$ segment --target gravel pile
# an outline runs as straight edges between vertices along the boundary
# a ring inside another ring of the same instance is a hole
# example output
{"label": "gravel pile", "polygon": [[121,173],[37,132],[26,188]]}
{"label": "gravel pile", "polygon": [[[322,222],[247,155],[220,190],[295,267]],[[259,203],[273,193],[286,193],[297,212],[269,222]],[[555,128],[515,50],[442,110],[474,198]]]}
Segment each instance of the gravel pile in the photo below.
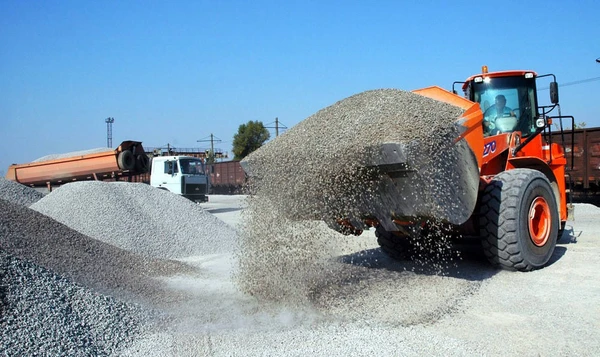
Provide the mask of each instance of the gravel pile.
{"label": "gravel pile", "polygon": [[41,199],[44,195],[34,189],[4,178],[5,177],[0,177],[0,199],[26,206],[29,206],[34,203]]}
{"label": "gravel pile", "polygon": [[151,302],[164,298],[163,290],[153,277],[195,272],[192,268],[179,262],[167,261],[144,257],[84,235],[51,218],[26,207],[0,199],[0,247],[10,254],[50,270],[88,288],[125,299],[136,297]]}
{"label": "gravel pile", "polygon": [[40,162],[53,160],[74,157],[81,156],[90,154],[101,153],[105,152],[114,151],[114,149],[103,147],[97,148],[78,151],[70,152],[68,153],[52,154],[44,156],[32,161],[33,162]]}
{"label": "gravel pile", "polygon": [[[187,292],[174,290],[165,285],[163,281],[166,277],[181,276],[198,276],[198,269],[178,261],[172,261],[143,256],[87,236],[41,213],[20,204],[0,199],[0,327],[3,331],[0,343],[0,351],[7,355],[118,355],[142,330],[151,328],[168,317],[156,310],[161,306],[186,299]],[[87,203],[85,194],[75,193],[76,202]],[[101,210],[83,212],[93,220]],[[130,197],[119,196],[123,201],[133,201]],[[134,227],[139,221],[124,221]],[[140,208],[121,204],[126,209]],[[165,239],[162,235],[153,240]],[[120,217],[126,219],[132,215]],[[170,203],[168,197],[164,202]]]}
{"label": "gravel pile", "polygon": [[[390,211],[419,214],[388,196],[411,194],[416,195],[428,202],[414,202],[425,207],[428,214],[444,208],[439,200],[456,177],[447,163],[455,161],[453,140],[457,137],[457,129],[454,124],[464,111],[460,108],[409,92],[389,89],[364,92],[347,98],[319,111],[250,155],[243,161],[261,193],[270,195],[287,216],[330,220],[341,217],[360,219],[363,213],[381,213],[380,221],[389,220]],[[389,181],[375,170],[364,169],[373,163],[381,161],[380,145],[387,143],[400,143],[408,159],[408,168],[414,172],[411,182],[422,186],[404,192],[401,188],[382,196],[382,190],[388,191]]]}
{"label": "gravel pile", "polygon": [[110,297],[96,293],[50,271],[37,265],[15,257],[0,249],[0,327],[2,331],[0,339],[0,351],[3,356],[101,356],[116,355],[141,332],[141,327],[147,323],[148,315],[139,307],[120,302]]}
{"label": "gravel pile", "polygon": [[[357,225],[365,213],[370,213],[381,220],[390,221],[390,212],[420,214],[409,210],[413,204],[403,203],[418,199],[425,212],[442,216],[455,208],[454,195],[447,192],[461,176],[453,169],[459,156],[452,148],[457,132],[454,123],[463,113],[463,109],[409,92],[390,89],[363,92],[347,98],[319,111],[250,155],[243,162],[253,179],[250,191],[255,194],[250,199],[244,216],[245,224],[241,234],[241,248],[238,254],[239,266],[236,278],[243,290],[255,296],[280,299],[296,299],[298,289],[308,294],[327,282],[332,274],[351,274],[331,261],[337,249],[331,247],[336,234],[317,227],[313,229],[297,226],[296,220],[322,220],[334,228],[336,218],[348,218]],[[401,143],[407,155],[409,166],[415,174],[406,190],[396,187],[385,174],[364,167],[382,158],[378,147],[385,143]],[[433,249],[444,250],[446,243],[432,244]],[[290,289],[290,281],[295,282],[296,288]]]}
{"label": "gravel pile", "polygon": [[198,255],[222,253],[231,251],[236,241],[236,231],[209,213],[205,212],[199,205],[178,195],[140,183],[85,181],[63,185],[30,207],[90,237],[131,252],[150,257],[172,259]]}

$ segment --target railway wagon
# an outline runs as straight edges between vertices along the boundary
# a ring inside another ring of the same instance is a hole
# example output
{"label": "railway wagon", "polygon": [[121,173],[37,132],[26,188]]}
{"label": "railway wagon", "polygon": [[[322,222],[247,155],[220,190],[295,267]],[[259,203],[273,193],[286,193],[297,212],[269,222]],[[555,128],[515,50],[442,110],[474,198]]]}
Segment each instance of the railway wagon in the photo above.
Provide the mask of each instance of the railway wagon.
{"label": "railway wagon", "polygon": [[600,126],[593,128],[583,128],[565,132],[565,148],[567,152],[567,167],[566,172],[571,183],[570,188],[575,200],[589,198],[600,195]]}
{"label": "railway wagon", "polygon": [[226,162],[217,162],[210,165],[208,170],[210,178],[211,186],[210,194],[241,194],[246,180],[246,175],[238,161],[228,161]]}

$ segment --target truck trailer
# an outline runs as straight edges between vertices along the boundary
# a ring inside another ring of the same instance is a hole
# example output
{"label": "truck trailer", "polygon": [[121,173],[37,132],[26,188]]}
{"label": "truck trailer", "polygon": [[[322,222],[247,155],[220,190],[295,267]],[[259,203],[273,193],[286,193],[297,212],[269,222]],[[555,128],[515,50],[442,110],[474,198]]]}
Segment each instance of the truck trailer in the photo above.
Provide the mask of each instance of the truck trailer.
{"label": "truck trailer", "polygon": [[57,154],[54,158],[37,160],[29,163],[10,165],[7,171],[6,178],[31,187],[46,187],[50,192],[53,187],[74,181],[87,180],[98,180],[117,179],[142,173],[149,172],[150,160],[145,153],[141,141],[123,141],[115,150],[108,148],[104,151],[89,152],[83,151],[66,156]]}
{"label": "truck trailer", "polygon": [[53,155],[25,164],[13,164],[8,168],[6,178],[30,187],[42,189],[46,188],[50,192],[53,188],[73,181],[90,180],[122,180],[133,181],[143,175],[150,173],[150,184],[155,187],[175,193],[194,201],[201,202],[206,202],[210,181],[206,172],[204,163],[201,159],[187,156],[158,156],[151,158],[146,154],[141,142],[137,141],[124,141],[116,149],[96,150],[90,150],[60,155]]}

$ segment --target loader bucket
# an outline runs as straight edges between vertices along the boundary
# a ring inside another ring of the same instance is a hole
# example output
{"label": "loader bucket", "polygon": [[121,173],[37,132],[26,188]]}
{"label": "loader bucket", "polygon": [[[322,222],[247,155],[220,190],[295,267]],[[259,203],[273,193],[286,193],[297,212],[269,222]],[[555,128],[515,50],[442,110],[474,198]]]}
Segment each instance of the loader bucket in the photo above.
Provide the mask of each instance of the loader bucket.
{"label": "loader bucket", "polygon": [[483,119],[483,114],[478,103],[473,102],[436,86],[424,88],[412,91],[418,94],[438,101],[447,103],[463,109],[464,111],[463,115],[457,120],[456,124],[459,130],[460,135],[455,139],[458,141],[465,140],[476,158],[478,169],[481,169],[482,158],[484,150],[483,129],[482,123]]}
{"label": "loader bucket", "polygon": [[380,211],[371,213],[387,231],[399,230],[393,221],[413,221],[434,220],[459,225],[467,221],[473,213],[477,201],[479,182],[479,171],[483,148],[482,114],[478,104],[448,92],[438,87],[431,87],[414,91],[417,94],[462,108],[464,112],[442,137],[424,138],[420,141],[384,143],[373,150],[368,165],[374,167],[382,174],[382,183],[378,191],[381,201],[377,206]]}
{"label": "loader bucket", "polygon": [[250,155],[241,162],[243,169],[256,181],[260,196],[271,198],[271,202],[285,215],[298,219],[321,219],[338,230],[350,227],[358,231],[375,221],[388,231],[398,231],[397,222],[418,221],[433,219],[458,225],[467,221],[474,211],[479,188],[479,165],[483,151],[482,113],[477,103],[472,102],[437,87],[431,87],[411,92],[392,90],[380,90],[364,92],[338,102],[318,112]]}

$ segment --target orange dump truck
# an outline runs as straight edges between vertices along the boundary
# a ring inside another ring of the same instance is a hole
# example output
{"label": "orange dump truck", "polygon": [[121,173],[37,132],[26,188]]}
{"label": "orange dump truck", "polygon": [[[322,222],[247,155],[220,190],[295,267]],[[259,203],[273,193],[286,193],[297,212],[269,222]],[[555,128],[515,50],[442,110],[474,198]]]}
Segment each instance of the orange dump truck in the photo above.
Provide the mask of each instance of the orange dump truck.
{"label": "orange dump truck", "polygon": [[105,151],[91,153],[83,151],[66,157],[52,158],[45,160],[43,158],[34,162],[23,164],[14,164],[9,166],[6,178],[28,186],[39,187],[46,186],[50,191],[53,185],[59,185],[78,180],[100,180],[149,172],[150,160],[145,153],[141,142],[135,141],[124,141],[115,150],[109,148]]}

